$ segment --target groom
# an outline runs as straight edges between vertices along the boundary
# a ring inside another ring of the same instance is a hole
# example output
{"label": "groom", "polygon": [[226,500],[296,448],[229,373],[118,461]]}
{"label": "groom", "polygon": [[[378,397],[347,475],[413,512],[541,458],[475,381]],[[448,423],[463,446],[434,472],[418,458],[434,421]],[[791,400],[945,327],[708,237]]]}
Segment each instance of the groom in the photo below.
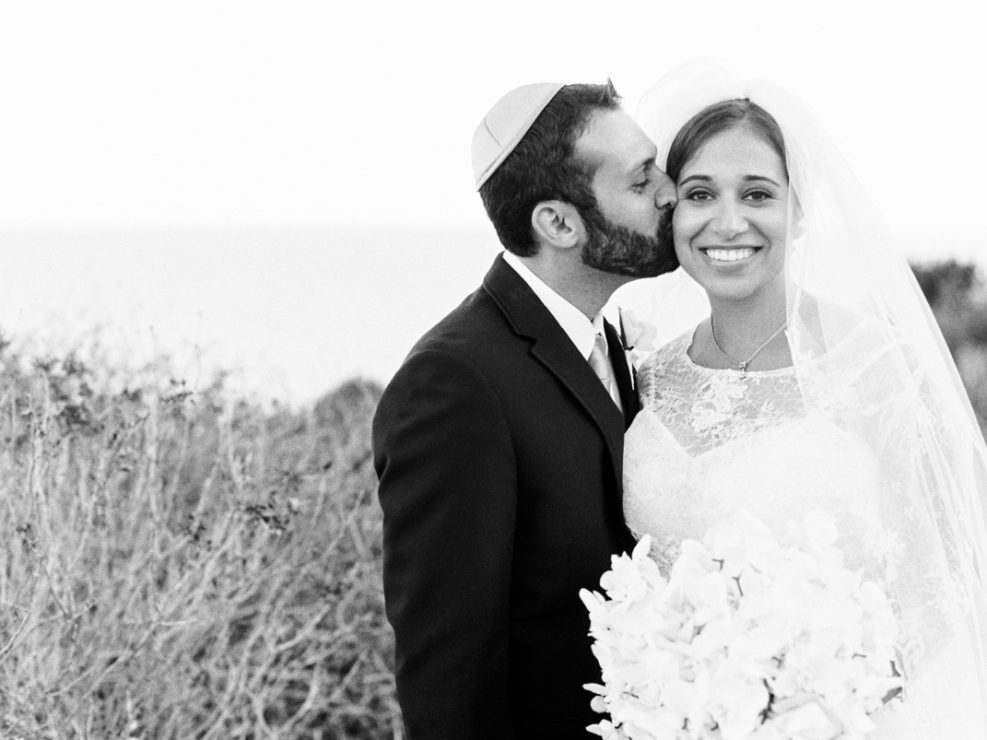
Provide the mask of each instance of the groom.
{"label": "groom", "polygon": [[620,340],[599,312],[616,288],[635,278],[662,274],[677,266],[670,242],[670,212],[675,196],[671,181],[655,166],[656,147],[621,108],[613,85],[532,84],[511,91],[488,112],[473,137],[473,165],[477,189],[506,252],[497,257],[480,287],[415,345],[380,400],[373,428],[374,453],[384,518],[384,584],[388,617],[395,630],[397,689],[409,740],[456,740],[584,737],[586,725],[596,721],[584,683],[598,681],[601,673],[590,650],[587,613],[578,596],[580,588],[596,588],[614,553],[633,547],[621,510],[622,434],[639,406]]}

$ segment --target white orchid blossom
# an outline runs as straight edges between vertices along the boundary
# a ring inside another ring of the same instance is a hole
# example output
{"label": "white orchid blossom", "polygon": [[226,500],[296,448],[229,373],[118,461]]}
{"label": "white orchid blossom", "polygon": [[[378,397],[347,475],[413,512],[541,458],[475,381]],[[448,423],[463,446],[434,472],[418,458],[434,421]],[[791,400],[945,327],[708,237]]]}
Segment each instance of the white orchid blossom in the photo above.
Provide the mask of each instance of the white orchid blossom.
{"label": "white orchid blossom", "polygon": [[666,579],[650,556],[650,539],[644,536],[631,555],[613,556],[611,569],[600,578],[604,594],[583,590],[580,595],[589,610],[594,651],[602,670],[602,683],[586,686],[595,695],[591,706],[610,717],[587,729],[610,740],[821,740],[866,738],[874,725],[870,718],[888,694],[902,684],[892,668],[898,635],[895,613],[880,587],[845,567],[831,518],[815,511],[791,527],[782,544],[755,518],[745,514],[728,524],[711,527],[702,543],[686,540]]}

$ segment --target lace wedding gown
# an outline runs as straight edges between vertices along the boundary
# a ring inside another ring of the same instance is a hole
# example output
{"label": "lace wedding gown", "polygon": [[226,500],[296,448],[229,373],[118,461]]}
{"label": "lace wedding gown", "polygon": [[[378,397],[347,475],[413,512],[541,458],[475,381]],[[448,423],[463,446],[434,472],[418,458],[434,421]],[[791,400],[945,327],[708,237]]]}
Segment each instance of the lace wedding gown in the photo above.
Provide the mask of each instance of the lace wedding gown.
{"label": "lace wedding gown", "polygon": [[[739,371],[707,369],[694,363],[688,355],[691,332],[671,342],[646,361],[639,374],[642,406],[626,436],[624,469],[624,513],[631,531],[638,537],[649,534],[653,541],[653,555],[666,574],[685,538],[701,539],[709,526],[743,510],[755,515],[778,537],[808,510],[823,510],[835,520],[848,565],[863,569],[867,577],[885,584],[890,562],[904,570],[919,553],[903,553],[880,505],[881,469],[863,440],[838,424],[838,415],[807,409],[793,368],[750,373],[743,378]],[[937,740],[941,738],[985,740],[984,727],[970,728],[968,719],[953,722],[976,697],[963,695],[965,688],[977,685],[958,639],[946,639],[932,648],[909,635],[908,615],[900,615],[907,649],[924,656],[915,660],[915,671],[906,671],[906,701],[893,702],[882,710],[874,738]]]}

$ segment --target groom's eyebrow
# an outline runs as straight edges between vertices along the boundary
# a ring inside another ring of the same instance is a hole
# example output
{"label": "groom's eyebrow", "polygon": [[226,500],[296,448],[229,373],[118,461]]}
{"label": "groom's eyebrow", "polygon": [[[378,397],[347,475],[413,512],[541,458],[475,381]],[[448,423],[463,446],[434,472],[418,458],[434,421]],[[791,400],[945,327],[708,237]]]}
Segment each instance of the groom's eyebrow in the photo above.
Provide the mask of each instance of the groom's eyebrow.
{"label": "groom's eyebrow", "polygon": [[656,157],[652,156],[644,160],[628,171],[628,176],[635,177],[640,173],[648,170],[656,164]]}

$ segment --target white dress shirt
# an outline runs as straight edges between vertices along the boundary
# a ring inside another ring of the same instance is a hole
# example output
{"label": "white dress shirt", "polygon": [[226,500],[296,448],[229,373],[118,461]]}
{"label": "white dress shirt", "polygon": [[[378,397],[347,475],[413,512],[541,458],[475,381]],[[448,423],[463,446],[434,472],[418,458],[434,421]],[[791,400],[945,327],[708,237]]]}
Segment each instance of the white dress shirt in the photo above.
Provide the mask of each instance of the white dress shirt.
{"label": "white dress shirt", "polygon": [[[592,321],[581,311],[547,285],[515,254],[505,250],[503,255],[506,263],[513,268],[532,290],[555,319],[583,357],[588,361],[598,334],[607,342],[602,311],[597,313]],[[617,407],[623,409],[615,383],[613,397]],[[611,366],[611,376],[616,378],[609,356],[608,347],[608,361]]]}

